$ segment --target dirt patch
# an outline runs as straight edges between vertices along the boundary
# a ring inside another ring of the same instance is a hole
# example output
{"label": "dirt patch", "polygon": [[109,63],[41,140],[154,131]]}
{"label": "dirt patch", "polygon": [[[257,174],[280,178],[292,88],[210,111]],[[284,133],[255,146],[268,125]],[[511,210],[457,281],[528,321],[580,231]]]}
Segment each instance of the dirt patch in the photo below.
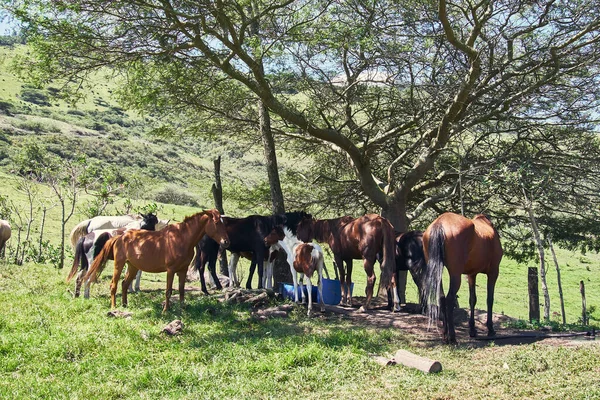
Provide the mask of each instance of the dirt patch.
{"label": "dirt patch", "polygon": [[[600,343],[600,340],[595,340],[594,332],[569,332],[553,333],[548,331],[521,330],[503,327],[503,325],[514,320],[506,315],[494,314],[494,328],[497,334],[492,338],[488,338],[485,323],[487,319],[487,313],[482,310],[476,310],[475,323],[479,336],[475,338],[469,337],[468,318],[468,310],[458,309],[455,312],[455,327],[457,340],[461,346],[472,347],[486,347],[492,342],[497,346],[528,344],[536,342],[554,346],[579,346]],[[354,307],[327,306],[322,318],[342,318],[360,326],[366,326],[377,329],[400,329],[415,337],[415,345],[426,347],[441,345],[442,337],[441,324],[430,323],[428,316],[420,314],[417,304],[409,304],[400,312],[393,313],[386,309],[384,302],[377,300],[373,301],[374,308],[363,313],[358,310],[364,299],[355,296],[354,301]]]}

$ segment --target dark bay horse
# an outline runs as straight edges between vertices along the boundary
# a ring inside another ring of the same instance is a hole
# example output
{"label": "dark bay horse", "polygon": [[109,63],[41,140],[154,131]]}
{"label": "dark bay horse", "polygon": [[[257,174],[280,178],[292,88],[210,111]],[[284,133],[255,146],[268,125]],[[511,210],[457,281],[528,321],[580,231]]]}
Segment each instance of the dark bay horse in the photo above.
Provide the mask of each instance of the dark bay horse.
{"label": "dark bay horse", "polygon": [[[423,275],[426,270],[426,264],[423,246],[423,232],[419,231],[410,231],[396,234],[396,246],[395,251],[396,268],[394,272],[397,294],[400,304],[405,303],[405,292],[406,280],[405,276],[401,277],[402,271],[409,271],[418,289],[419,301],[420,306],[423,307],[422,290],[422,285]],[[388,307],[392,307],[391,301],[392,295],[388,290]]]}
{"label": "dark bay horse", "polygon": [[[495,283],[498,277],[499,267],[503,252],[498,233],[489,219],[485,216],[480,214],[470,220],[460,215],[452,213],[445,213],[440,216],[428,227],[423,236],[424,249],[427,262],[427,266],[423,282],[423,298],[429,307],[430,320],[437,320],[437,309],[430,305],[437,301],[442,312],[443,330],[443,338],[445,343],[456,343],[453,313],[456,301],[456,294],[460,287],[462,273],[468,276],[470,298],[469,301],[470,307],[469,332],[472,337],[477,336],[474,321],[474,309],[476,302],[475,284],[477,273],[487,274],[487,320],[488,336],[494,336],[492,313]],[[444,296],[441,282],[444,264],[449,272],[449,292]]]}
{"label": "dark bay horse", "polygon": [[[124,228],[102,229],[94,230],[81,237],[77,240],[72,268],[66,279],[67,284],[77,273],[75,292],[75,297],[79,297],[80,293],[80,289],[83,281],[83,277],[87,272],[94,259],[99,253],[105,244],[111,237],[123,234],[126,230],[133,229],[141,229],[154,231],[159,221],[156,215],[151,213],[147,214],[140,214],[141,220],[134,222],[137,224],[135,228]],[[89,299],[90,287],[90,281],[85,284],[84,297]],[[139,277],[142,275],[140,270],[136,284],[139,291]],[[79,273],[76,272],[79,268]]]}
{"label": "dark bay horse", "polygon": [[[333,219],[318,220],[311,218],[304,218],[297,227],[297,237],[304,242],[316,241],[328,243],[333,253],[340,277],[342,293],[342,299],[341,304],[352,304],[350,289],[353,259],[362,259],[364,268],[367,275],[366,302],[360,310],[369,309],[376,279],[374,271],[374,262],[379,259],[381,264],[381,287],[387,289],[394,285],[393,271],[395,270],[395,235],[391,223],[381,216],[374,214],[369,214],[355,219],[349,216]],[[394,302],[398,309],[397,298]],[[344,271],[344,261],[347,265]]]}
{"label": "dark bay horse", "polygon": [[[244,218],[222,217],[230,243],[228,250],[233,253],[232,258],[239,257],[239,253],[245,252],[249,252],[253,254],[251,264],[250,274],[246,286],[247,288],[251,288],[251,281],[254,270],[258,265],[259,282],[258,287],[263,288],[263,265],[268,253],[268,248],[265,244],[264,239],[272,231],[275,226],[284,224],[284,217],[279,215],[269,216],[252,215]],[[202,238],[196,249],[198,255],[196,259],[196,267],[200,273],[201,283],[203,280],[203,274],[206,263],[209,263],[209,270],[214,279],[218,290],[222,288],[216,276],[215,267],[219,249],[219,245],[210,238]],[[237,280],[235,269],[231,268],[233,262],[230,262],[230,268],[229,275],[232,286]],[[206,288],[205,283],[203,285],[203,292]]]}
{"label": "dark bay horse", "polygon": [[116,294],[118,282],[125,263],[129,264],[127,272],[122,284],[122,300],[123,306],[127,306],[127,290],[138,270],[156,273],[167,272],[166,299],[163,312],[168,311],[174,277],[177,273],[179,280],[179,290],[180,302],[183,307],[184,299],[184,288],[187,269],[194,255],[194,248],[200,240],[206,234],[225,248],[229,246],[229,238],[222,218],[217,210],[208,210],[187,217],[180,223],[170,225],[160,231],[129,230],[122,235],[111,238],[94,261],[84,279],[94,278],[110,256],[114,258],[114,271],[111,284],[111,308],[116,308]]}

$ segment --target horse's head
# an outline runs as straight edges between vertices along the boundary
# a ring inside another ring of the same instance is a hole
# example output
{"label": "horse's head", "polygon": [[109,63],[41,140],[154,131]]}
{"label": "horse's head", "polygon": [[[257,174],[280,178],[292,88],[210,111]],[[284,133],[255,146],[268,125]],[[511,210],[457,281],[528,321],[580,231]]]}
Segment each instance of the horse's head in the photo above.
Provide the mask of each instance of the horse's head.
{"label": "horse's head", "polygon": [[303,219],[308,218],[312,218],[312,216],[304,211],[295,211],[291,212],[285,213],[285,226],[290,229],[293,234],[296,234],[297,229],[298,225]]}
{"label": "horse's head", "polygon": [[314,236],[314,219],[308,214],[302,218],[298,224],[296,234],[299,240],[306,242],[310,242]]}
{"label": "horse's head", "polygon": [[142,221],[140,225],[140,229],[149,230],[153,231],[156,227],[157,223],[159,222],[157,216],[151,213],[147,213],[149,214],[140,214],[142,218]]}
{"label": "horse's head", "polygon": [[209,218],[207,225],[206,223],[205,233],[214,240],[218,243],[224,248],[229,248],[230,243],[226,228],[224,224],[223,220],[219,212],[215,209],[206,212]]}
{"label": "horse's head", "polygon": [[265,246],[269,247],[277,243],[285,238],[285,234],[282,226],[280,225],[276,225],[273,229],[264,239]]}

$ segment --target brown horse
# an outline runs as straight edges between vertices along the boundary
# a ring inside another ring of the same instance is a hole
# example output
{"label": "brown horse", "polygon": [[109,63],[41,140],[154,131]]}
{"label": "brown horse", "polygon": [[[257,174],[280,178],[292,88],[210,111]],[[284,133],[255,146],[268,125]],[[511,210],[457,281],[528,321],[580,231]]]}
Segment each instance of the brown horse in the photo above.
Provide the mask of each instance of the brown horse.
{"label": "brown horse", "polygon": [[[470,297],[470,310],[469,329],[471,337],[477,336],[474,321],[474,309],[476,302],[475,284],[477,273],[487,274],[487,320],[488,336],[494,336],[492,312],[495,285],[499,271],[499,266],[503,253],[498,233],[489,219],[485,216],[480,214],[470,220],[460,215],[452,213],[445,213],[440,216],[428,227],[423,236],[424,251],[427,262],[427,266],[422,287],[423,291],[423,300],[429,307],[430,320],[437,320],[437,308],[429,306],[437,300],[442,313],[443,329],[443,338],[445,343],[456,343],[453,313],[456,301],[456,294],[460,287],[462,274],[466,274],[468,278]],[[449,272],[449,289],[447,294],[444,298],[441,280],[444,264]]]}
{"label": "brown horse", "polygon": [[[305,218],[298,224],[297,237],[304,242],[315,240],[328,243],[333,253],[335,262],[340,276],[342,295],[341,304],[353,304],[350,291],[353,259],[362,259],[364,268],[367,275],[366,301],[361,310],[369,309],[376,279],[374,271],[375,260],[379,259],[381,266],[381,287],[385,289],[394,286],[393,273],[395,269],[395,238],[393,226],[384,218],[375,214],[369,214],[355,219],[348,216],[335,219],[317,220],[310,218]],[[396,298],[394,302],[400,308]],[[344,261],[346,265],[346,271],[343,266]]]}
{"label": "brown horse", "polygon": [[185,218],[183,222],[170,225],[160,231],[153,231],[131,230],[110,239],[96,258],[84,279],[94,278],[110,256],[114,258],[114,271],[111,284],[111,308],[116,308],[116,296],[117,286],[124,264],[128,264],[127,272],[122,284],[122,306],[127,307],[127,290],[138,270],[156,273],[167,272],[166,299],[163,312],[168,310],[174,277],[177,273],[179,280],[179,288],[180,302],[183,307],[184,299],[184,288],[187,269],[194,255],[194,248],[201,238],[206,234],[225,247],[229,247],[229,241],[222,218],[217,210],[208,210]]}

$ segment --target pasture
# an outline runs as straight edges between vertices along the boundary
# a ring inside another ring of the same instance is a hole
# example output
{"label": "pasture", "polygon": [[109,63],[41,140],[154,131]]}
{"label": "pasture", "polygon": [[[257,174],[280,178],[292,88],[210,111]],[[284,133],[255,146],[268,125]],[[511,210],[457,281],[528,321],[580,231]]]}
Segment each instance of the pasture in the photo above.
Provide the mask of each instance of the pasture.
{"label": "pasture", "polygon": [[[146,274],[142,282],[143,292],[130,296],[129,309],[134,314],[130,319],[108,318],[108,272],[100,285],[95,285],[91,300],[73,299],[68,286],[64,282],[64,272],[45,265],[28,264],[17,266],[1,262],[0,267],[0,299],[4,306],[0,318],[0,397],[16,399],[45,398],[177,398],[238,399],[311,397],[319,399],[416,398],[462,399],[469,398],[597,398],[600,394],[600,345],[575,342],[506,345],[490,343],[452,347],[441,345],[439,340],[427,340],[405,330],[372,326],[332,314],[307,318],[303,307],[294,310],[288,319],[254,320],[248,308],[241,305],[225,305],[217,301],[216,296],[204,296],[198,291],[189,292],[183,311],[175,304],[171,313],[161,314],[164,284],[156,275]],[[445,369],[438,375],[428,375],[401,366],[383,367],[371,361],[370,354],[387,355],[401,348],[440,361]],[[181,336],[169,337],[159,331],[174,318],[180,318],[186,325]]]}

